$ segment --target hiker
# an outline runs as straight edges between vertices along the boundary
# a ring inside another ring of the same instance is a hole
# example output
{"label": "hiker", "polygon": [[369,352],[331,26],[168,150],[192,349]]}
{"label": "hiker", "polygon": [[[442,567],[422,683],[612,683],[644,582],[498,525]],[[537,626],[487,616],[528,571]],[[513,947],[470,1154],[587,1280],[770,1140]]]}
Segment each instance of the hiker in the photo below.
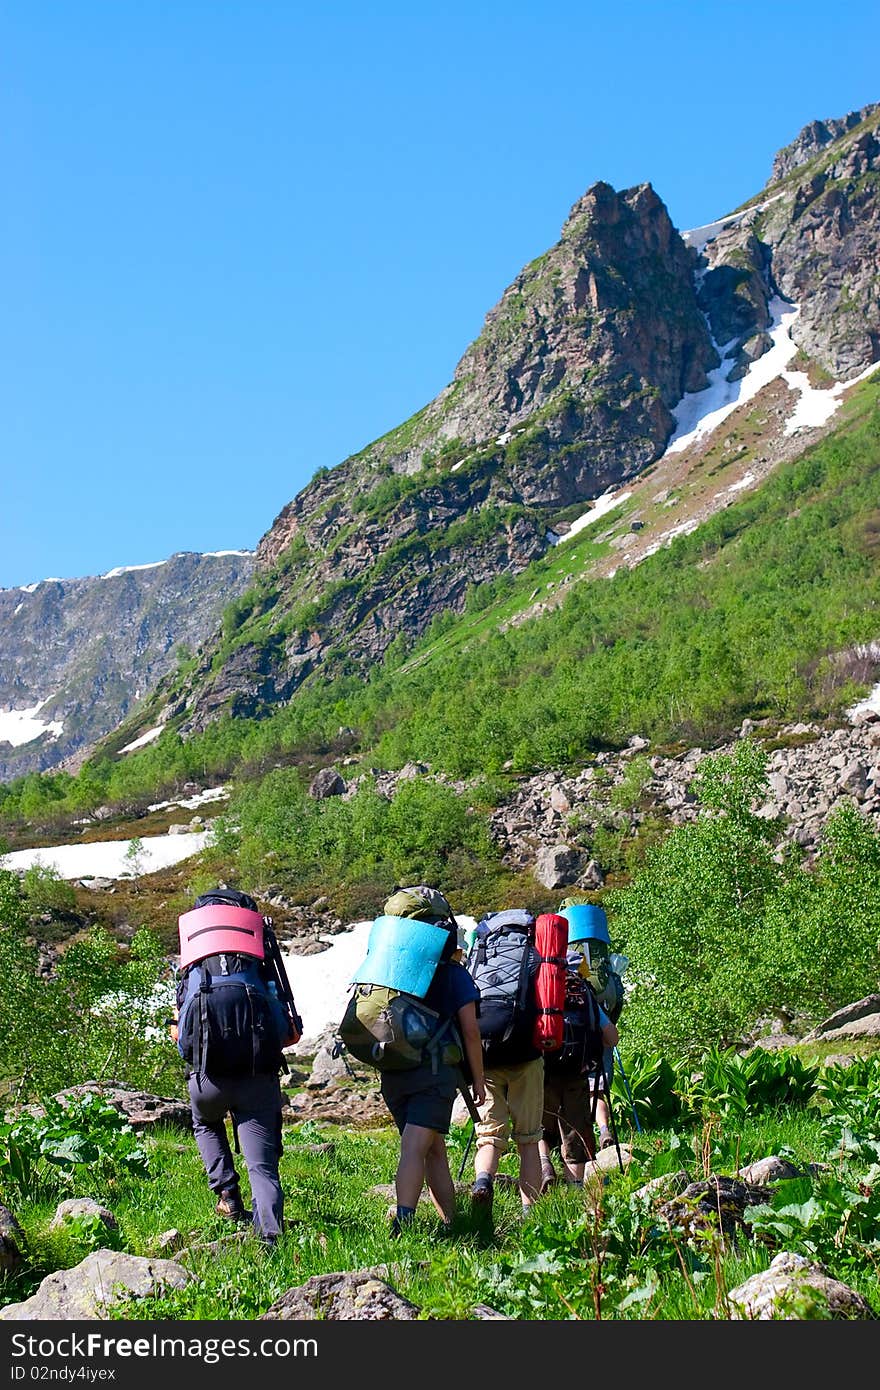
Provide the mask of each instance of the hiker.
{"label": "hiker", "polygon": [[[339,1030],[342,1041],[352,1054],[379,1069],[381,1094],[401,1137],[395,1180],[396,1204],[389,1233],[395,1238],[414,1221],[421,1190],[425,1185],[445,1231],[450,1230],[455,1214],[455,1192],[445,1145],[457,1091],[461,1091],[474,1107],[485,1100],[482,1051],[476,1008],[479,992],[461,961],[465,938],[446,899],[437,889],[421,885],[396,890],[385,903],[383,914],[374,921],[366,958],[354,975],[355,988]],[[426,1020],[425,1040],[416,1051],[411,1044],[413,1022]],[[393,1035],[394,1009],[402,1021],[408,1016],[410,1027],[398,1041]],[[383,1035],[380,1043],[370,1031],[371,1023]]]}
{"label": "hiker", "polygon": [[543,1133],[539,1145],[541,1160],[541,1191],[545,1192],[558,1179],[551,1156],[555,1148],[560,1147],[564,1180],[572,1186],[583,1186],[586,1162],[595,1158],[594,1111],[598,1101],[592,1084],[602,1066],[606,1050],[612,1050],[618,1041],[617,1028],[596,1000],[591,986],[580,973],[581,953],[575,950],[568,955],[568,975],[564,1013],[565,1031],[562,1049],[545,1055]]}
{"label": "hiker", "polygon": [[279,1173],[282,1099],[279,1072],[285,1065],[282,1050],[300,1039],[302,1028],[269,918],[261,917],[253,897],[230,889],[220,889],[197,898],[193,909],[180,917],[181,964],[171,1035],[185,1060],[194,1134],[211,1189],[217,1196],[216,1213],[234,1222],[248,1220],[224,1120],[230,1115],[237,1150],[244,1159],[251,1189],[253,1230],[264,1246],[273,1247],[283,1230],[283,1194]]}
{"label": "hiker", "polygon": [[479,1106],[480,1119],[476,1124],[475,1178],[471,1190],[472,1208],[491,1217],[495,1175],[512,1138],[518,1153],[518,1185],[524,1217],[540,1194],[541,1174],[539,1143],[542,1133],[544,1081],[544,1057],[534,1038],[537,1010],[535,980],[541,960],[534,946],[534,917],[523,908],[491,913],[479,922],[466,964],[480,992],[479,1024],[484,1060],[486,1099]]}
{"label": "hiker", "polygon": [[[621,976],[614,966],[626,958],[612,955],[607,916],[603,907],[589,902],[585,895],[572,895],[564,900],[559,909],[569,922],[569,946],[581,954],[580,971],[592,986],[600,1006],[614,1025],[618,1022],[624,1001],[624,990]],[[612,1045],[606,1045],[601,1067],[594,1069],[589,1081],[592,1106],[598,1128],[598,1145],[601,1150],[615,1143],[608,1098],[614,1067],[614,1049],[620,1036]]]}

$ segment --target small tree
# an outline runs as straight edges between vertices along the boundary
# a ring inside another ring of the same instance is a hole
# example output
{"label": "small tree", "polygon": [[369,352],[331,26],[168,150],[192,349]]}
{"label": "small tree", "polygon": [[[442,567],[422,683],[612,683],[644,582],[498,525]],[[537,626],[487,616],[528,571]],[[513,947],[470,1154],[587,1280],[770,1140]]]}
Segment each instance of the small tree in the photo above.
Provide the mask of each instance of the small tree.
{"label": "small tree", "polygon": [[144,872],[146,852],[142,839],[136,836],[131,839],[125,852],[124,859],[127,869],[134,881],[135,892],[138,891],[137,879]]}

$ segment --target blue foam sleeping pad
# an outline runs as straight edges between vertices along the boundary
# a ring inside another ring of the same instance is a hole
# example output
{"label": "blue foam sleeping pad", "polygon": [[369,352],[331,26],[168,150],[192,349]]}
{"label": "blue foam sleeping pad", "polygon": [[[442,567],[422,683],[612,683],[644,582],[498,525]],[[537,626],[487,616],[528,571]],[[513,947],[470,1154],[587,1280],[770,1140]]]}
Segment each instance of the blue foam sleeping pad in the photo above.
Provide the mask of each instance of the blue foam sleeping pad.
{"label": "blue foam sleeping pad", "polygon": [[585,940],[599,940],[610,944],[606,913],[601,906],[592,904],[576,904],[565,908],[562,913],[569,924],[568,940],[570,944]]}
{"label": "blue foam sleeping pad", "polygon": [[351,983],[366,983],[400,990],[422,998],[429,987],[449,937],[447,929],[415,919],[383,915],[374,920],[369,934],[366,957],[353,974]]}

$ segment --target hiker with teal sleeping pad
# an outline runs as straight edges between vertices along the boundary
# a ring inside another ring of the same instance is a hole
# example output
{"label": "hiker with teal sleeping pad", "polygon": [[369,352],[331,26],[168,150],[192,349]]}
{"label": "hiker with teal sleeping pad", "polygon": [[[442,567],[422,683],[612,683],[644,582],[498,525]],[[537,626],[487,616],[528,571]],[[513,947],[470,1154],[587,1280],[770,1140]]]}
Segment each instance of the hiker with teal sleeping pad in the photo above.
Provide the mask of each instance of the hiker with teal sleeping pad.
{"label": "hiker with teal sleeping pad", "polygon": [[421,885],[413,888],[396,889],[371,927],[366,957],[353,975],[352,992],[339,1031],[340,1043],[360,1060],[378,1068],[382,1096],[400,1134],[400,1154],[395,1177],[396,1207],[390,1233],[396,1237],[412,1220],[424,1185],[445,1229],[450,1229],[455,1214],[455,1194],[445,1143],[458,1090],[472,1108],[481,1103],[485,1093],[476,1006],[479,993],[460,959],[463,934],[445,897],[436,889]]}

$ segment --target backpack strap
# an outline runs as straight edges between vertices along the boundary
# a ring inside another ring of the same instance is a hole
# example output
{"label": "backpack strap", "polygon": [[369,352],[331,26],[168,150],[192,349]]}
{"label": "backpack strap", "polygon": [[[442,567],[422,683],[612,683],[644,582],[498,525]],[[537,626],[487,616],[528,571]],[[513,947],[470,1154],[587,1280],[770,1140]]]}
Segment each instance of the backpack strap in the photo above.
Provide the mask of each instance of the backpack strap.
{"label": "backpack strap", "polygon": [[197,1086],[200,1090],[200,1077],[205,1074],[209,1033],[207,997],[213,990],[211,972],[202,964],[200,971],[201,978],[196,1005],[193,1046],[193,1063],[197,1078]]}
{"label": "backpack strap", "polygon": [[444,1036],[451,1031],[453,1022],[451,1017],[443,1022],[432,1036],[425,1049],[431,1061],[432,1074],[437,1074],[439,1067],[439,1058],[441,1054]]}

